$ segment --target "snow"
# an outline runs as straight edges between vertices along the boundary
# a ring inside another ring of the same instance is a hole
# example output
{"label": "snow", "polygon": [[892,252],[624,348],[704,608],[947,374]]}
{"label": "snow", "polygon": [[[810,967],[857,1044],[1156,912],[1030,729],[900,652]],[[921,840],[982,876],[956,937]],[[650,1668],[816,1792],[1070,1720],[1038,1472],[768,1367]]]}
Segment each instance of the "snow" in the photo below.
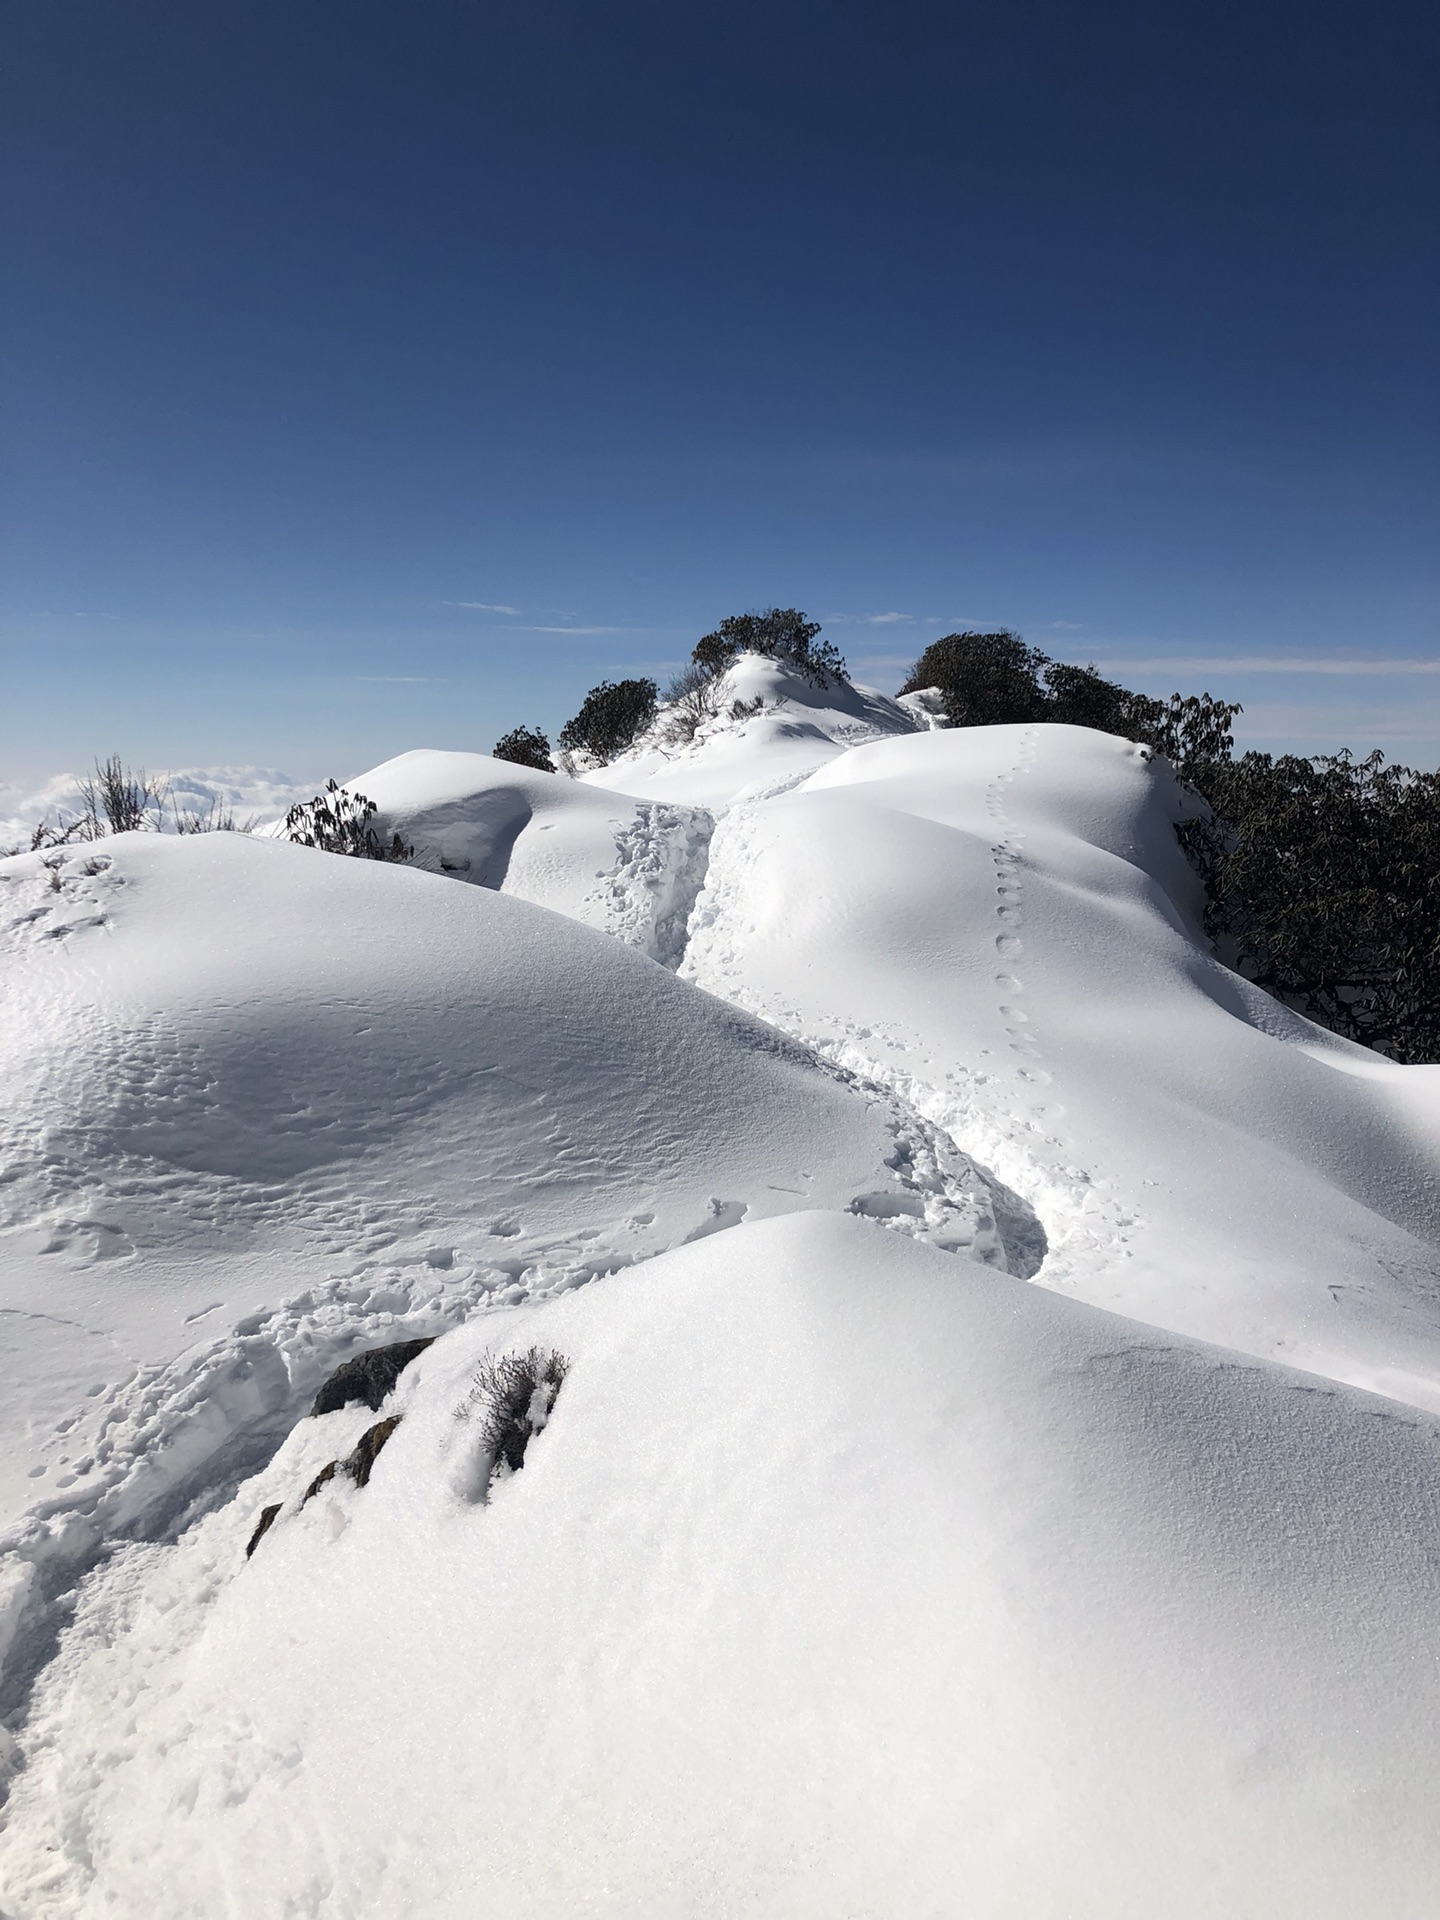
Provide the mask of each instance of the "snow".
{"label": "snow", "polygon": [[1291,1014],[1211,959],[1195,937],[1200,901],[1171,829],[1186,805],[1168,767],[1141,748],[1085,729],[1039,726],[945,731],[858,747],[786,795],[732,809],[717,832],[685,962],[687,975],[894,1089],[1033,1202],[1052,1249],[1041,1280],[1144,1319],[1440,1410],[1440,1324],[1434,1310],[1440,1231],[1440,1069],[1395,1067]]}
{"label": "snow", "polygon": [[[406,1370],[391,1405],[404,1416],[364,1491],[336,1480],[300,1510],[302,1488],[376,1416],[358,1408],[302,1424],[261,1477],[172,1548],[146,1548],[84,1602],[71,1645],[43,1683],[14,1817],[30,1846],[11,1864],[10,1901],[73,1912],[474,1914],[932,1914],[1060,1915],[1428,1912],[1440,1863],[1432,1803],[1440,1724],[1433,1618],[1440,1440],[1433,1422],[1296,1373],[1234,1359],[978,1269],[834,1214],[805,1213],[708,1239],[554,1303],[459,1329]],[[570,1361],[548,1425],[485,1503],[456,1490],[477,1437],[460,1409],[479,1360],[540,1341]],[[243,1548],[261,1504],[281,1500],[283,1513],[247,1563]]]}
{"label": "snow", "polygon": [[[926,723],[899,702],[871,689],[833,681],[825,685],[810,682],[777,660],[745,654],[721,679],[717,688],[721,713],[701,726],[692,742],[684,745],[663,739],[663,725],[611,764],[582,774],[582,782],[638,795],[712,808],[727,805],[753,788],[771,790],[797,781],[859,743],[888,735],[909,734]],[[729,716],[733,705],[749,706],[758,701],[760,710],[737,721]]]}
{"label": "snow", "polygon": [[[0,1857],[6,1915],[408,1915],[869,1916],[1432,1915],[1440,1889],[1434,1567],[1440,1554],[1440,1069],[1398,1067],[1310,1026],[1214,961],[1172,827],[1193,803],[1145,749],[1069,727],[946,729],[923,693],[896,700],[743,658],[691,743],[666,726],[578,780],[467,754],[407,753],[350,781],[418,851],[415,867],[339,859],[265,837],[132,835],[0,863],[0,1324],[7,1342],[0,1697],[14,1770]],[[496,1471],[482,1369],[533,1347],[569,1362],[516,1471]],[[357,1348],[435,1335],[383,1406],[305,1416],[319,1381]],[[367,1485],[320,1471],[399,1414]]]}
{"label": "snow", "polygon": [[355,778],[349,785],[377,804],[376,826],[386,838],[397,831],[423,867],[568,913],[673,967],[683,952],[685,930],[705,869],[714,818],[703,808],[636,800],[596,789],[567,777],[472,754],[419,751],[405,754]]}

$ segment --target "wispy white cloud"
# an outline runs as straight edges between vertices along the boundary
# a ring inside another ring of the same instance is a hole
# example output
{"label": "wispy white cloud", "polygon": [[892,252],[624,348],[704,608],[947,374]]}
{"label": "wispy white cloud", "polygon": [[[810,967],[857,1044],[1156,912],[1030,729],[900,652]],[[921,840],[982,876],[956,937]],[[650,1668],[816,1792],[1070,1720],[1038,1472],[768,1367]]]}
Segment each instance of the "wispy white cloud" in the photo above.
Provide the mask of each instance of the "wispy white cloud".
{"label": "wispy white cloud", "polygon": [[511,617],[518,616],[521,610],[513,606],[497,603],[463,602],[447,600],[439,604],[462,609],[488,611]]}
{"label": "wispy white cloud", "polygon": [[536,625],[524,627],[518,630],[543,633],[558,634],[595,635],[643,631],[639,629],[602,625],[575,625],[553,626]]}
{"label": "wispy white cloud", "polygon": [[1440,675],[1440,659],[1401,658],[1397,659],[1370,659],[1257,655],[1225,656],[1175,656],[1112,658],[1097,662],[1102,671],[1165,671],[1362,676],[1385,675]]}
{"label": "wispy white cloud", "polygon": [[1061,631],[1072,632],[1081,630],[1082,623],[1063,621],[1054,621],[1047,624],[1046,631]]}

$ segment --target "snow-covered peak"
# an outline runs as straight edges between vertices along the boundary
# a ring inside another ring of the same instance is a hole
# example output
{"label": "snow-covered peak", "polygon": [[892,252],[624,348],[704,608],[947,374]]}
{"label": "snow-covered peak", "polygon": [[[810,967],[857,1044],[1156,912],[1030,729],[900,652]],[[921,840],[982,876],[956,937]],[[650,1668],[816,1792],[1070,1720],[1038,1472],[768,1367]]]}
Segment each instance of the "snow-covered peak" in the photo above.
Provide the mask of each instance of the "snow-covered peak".
{"label": "snow-covered peak", "polygon": [[580,775],[586,784],[712,808],[794,783],[859,743],[892,735],[913,733],[920,722],[897,701],[875,690],[836,677],[817,683],[783,660],[747,652],[711,684],[709,710],[692,732],[676,706],[662,706],[654,725],[636,745],[609,764]]}

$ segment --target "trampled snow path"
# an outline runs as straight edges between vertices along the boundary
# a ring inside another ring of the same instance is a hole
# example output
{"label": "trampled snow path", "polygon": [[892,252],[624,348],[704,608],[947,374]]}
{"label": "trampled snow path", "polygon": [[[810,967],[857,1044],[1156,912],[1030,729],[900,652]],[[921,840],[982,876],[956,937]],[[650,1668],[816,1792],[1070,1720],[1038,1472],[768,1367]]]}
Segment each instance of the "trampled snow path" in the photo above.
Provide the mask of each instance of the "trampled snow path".
{"label": "trampled snow path", "polygon": [[722,815],[703,892],[692,919],[682,974],[785,1031],[836,1065],[887,1090],[902,1107],[938,1127],[957,1149],[984,1164],[1030,1201],[1046,1224],[1045,1284],[1061,1287],[1072,1273],[1128,1257],[1128,1235],[1137,1218],[1107,1192],[1105,1180],[1075,1162],[1075,1150],[1055,1128],[1062,1112],[1047,1094],[1051,1081],[1029,1013],[1016,1003],[1023,998],[1024,837],[1006,811],[1006,793],[1034,761],[1038,729],[1020,730],[1010,770],[996,772],[986,785],[983,807],[996,835],[989,849],[995,877],[993,1005],[1010,1059],[983,1070],[956,1063],[928,1077],[916,1068],[916,1033],[906,1021],[844,1020],[752,985],[744,967],[749,880],[763,854],[765,808],[809,782],[810,773],[799,773],[730,806]]}
{"label": "trampled snow path", "polygon": [[714,819],[706,810],[649,802],[638,804],[633,820],[616,831],[617,862],[595,894],[587,896],[586,903],[597,899],[605,912],[604,929],[670,969],[678,969],[686,950],[691,913],[706,876]]}

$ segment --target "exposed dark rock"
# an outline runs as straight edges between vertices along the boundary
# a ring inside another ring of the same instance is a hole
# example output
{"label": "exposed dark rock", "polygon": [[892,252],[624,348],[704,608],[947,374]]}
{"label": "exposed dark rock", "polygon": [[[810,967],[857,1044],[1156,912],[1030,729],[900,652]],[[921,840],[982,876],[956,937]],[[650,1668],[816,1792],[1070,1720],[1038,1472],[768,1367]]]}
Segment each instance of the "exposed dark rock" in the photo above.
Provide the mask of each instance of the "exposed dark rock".
{"label": "exposed dark rock", "polygon": [[340,1472],[344,1472],[361,1488],[367,1485],[376,1459],[400,1423],[402,1416],[393,1415],[369,1428],[362,1435],[350,1455],[342,1461],[330,1461],[315,1477],[307,1488],[301,1503],[302,1507]]}
{"label": "exposed dark rock", "polygon": [[340,1461],[330,1461],[315,1477],[307,1488],[301,1502],[302,1506],[333,1478],[340,1466]]}
{"label": "exposed dark rock", "polygon": [[375,1460],[401,1422],[401,1416],[393,1415],[369,1428],[361,1437],[352,1453],[342,1465],[359,1487],[364,1487],[369,1481]]}
{"label": "exposed dark rock", "polygon": [[326,1414],[358,1401],[376,1412],[396,1383],[401,1372],[432,1343],[433,1337],[394,1344],[369,1350],[353,1356],[336,1369],[320,1389],[311,1408],[312,1417]]}
{"label": "exposed dark rock", "polygon": [[263,1510],[246,1548],[247,1559],[253,1555],[259,1543],[271,1526],[281,1510],[281,1502],[266,1506]]}

